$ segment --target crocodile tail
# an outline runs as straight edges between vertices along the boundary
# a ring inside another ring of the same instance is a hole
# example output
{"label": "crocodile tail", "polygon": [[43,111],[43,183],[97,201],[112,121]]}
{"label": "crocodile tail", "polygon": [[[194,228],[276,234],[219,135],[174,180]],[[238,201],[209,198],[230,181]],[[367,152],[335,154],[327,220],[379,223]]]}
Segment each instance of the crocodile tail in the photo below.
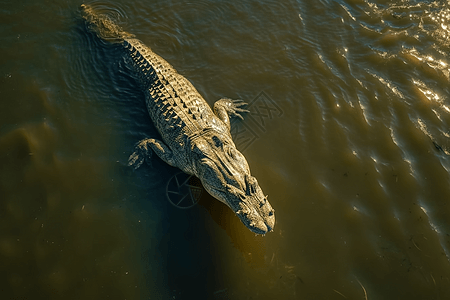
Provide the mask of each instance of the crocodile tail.
{"label": "crocodile tail", "polygon": [[82,12],[82,16],[85,20],[90,30],[97,34],[98,37],[106,41],[117,43],[123,42],[127,38],[131,38],[135,36],[131,34],[122,30],[120,26],[114,23],[114,22],[108,15],[96,13],[91,6],[83,4],[81,6]]}

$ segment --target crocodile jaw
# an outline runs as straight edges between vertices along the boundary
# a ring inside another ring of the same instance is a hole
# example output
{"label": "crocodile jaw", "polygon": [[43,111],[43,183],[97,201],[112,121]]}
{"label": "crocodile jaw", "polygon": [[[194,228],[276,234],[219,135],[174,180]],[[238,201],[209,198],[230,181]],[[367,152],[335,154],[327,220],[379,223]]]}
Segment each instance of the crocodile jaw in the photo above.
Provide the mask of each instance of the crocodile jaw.
{"label": "crocodile jaw", "polygon": [[268,232],[272,231],[275,224],[275,220],[274,211],[268,202],[263,205],[264,211],[259,210],[258,212],[255,208],[255,204],[250,206],[245,204],[249,203],[262,202],[253,198],[255,197],[248,197],[239,205],[244,208],[240,210],[234,210],[236,214],[245,225],[253,232],[259,234],[264,234]]}
{"label": "crocodile jaw", "polygon": [[228,187],[233,190],[233,194],[237,193],[240,200],[237,204],[233,203],[229,206],[249,229],[254,232],[260,234],[264,234],[271,231],[274,227],[275,223],[275,218],[274,211],[267,199],[267,195],[265,197],[259,185],[256,188],[257,190],[250,193],[245,193],[233,187]]}
{"label": "crocodile jaw", "polygon": [[256,179],[251,175],[246,158],[235,147],[234,143],[222,135],[220,139],[218,134],[213,132],[205,134],[200,138],[191,141],[192,145],[192,152],[193,169],[196,176],[201,180],[202,184],[209,194],[225,204],[238,216],[244,225],[257,234],[264,234],[271,231],[275,224],[275,220],[274,211],[260,187]]}
{"label": "crocodile jaw", "polygon": [[207,191],[214,197],[228,206],[239,218],[243,224],[253,232],[259,234],[265,234],[273,230],[275,223],[275,218],[274,211],[267,199],[267,196],[264,196],[261,189],[257,186],[257,191],[249,195],[231,185],[227,185],[224,189],[217,189],[204,182],[203,184]]}

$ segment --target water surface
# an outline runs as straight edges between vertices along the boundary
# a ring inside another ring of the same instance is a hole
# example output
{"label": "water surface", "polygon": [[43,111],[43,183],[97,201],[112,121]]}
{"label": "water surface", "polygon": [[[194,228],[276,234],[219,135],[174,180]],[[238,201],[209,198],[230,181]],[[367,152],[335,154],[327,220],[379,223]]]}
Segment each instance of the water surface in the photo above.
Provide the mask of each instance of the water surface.
{"label": "water surface", "polygon": [[158,53],[193,83],[210,105],[222,97],[247,100],[251,114],[233,124],[234,138],[276,211],[277,222],[273,233],[256,237],[224,205],[206,195],[190,210],[179,210],[166,201],[165,186],[177,171],[158,159],[134,172],[125,163],[137,140],[158,135],[145,110],[143,94],[124,61],[121,47],[104,43],[88,32],[80,16],[81,1],[68,0],[39,3],[32,1],[3,2],[0,11],[0,252],[2,299],[408,299],[446,299],[450,297],[450,177],[450,105],[449,101],[450,57],[450,1],[373,1],[353,0],[331,1],[98,1],[90,4],[111,17]]}

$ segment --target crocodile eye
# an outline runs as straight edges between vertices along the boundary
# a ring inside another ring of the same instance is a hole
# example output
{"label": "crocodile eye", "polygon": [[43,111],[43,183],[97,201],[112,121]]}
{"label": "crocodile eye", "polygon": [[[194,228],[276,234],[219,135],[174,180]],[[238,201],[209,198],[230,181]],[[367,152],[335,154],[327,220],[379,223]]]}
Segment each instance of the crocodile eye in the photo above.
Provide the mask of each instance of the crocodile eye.
{"label": "crocodile eye", "polygon": [[213,140],[216,147],[222,147],[223,145],[222,141],[216,136],[213,136],[212,139]]}
{"label": "crocodile eye", "polygon": [[227,147],[227,151],[228,155],[234,159],[236,159],[237,156],[236,153],[235,149],[232,147]]}

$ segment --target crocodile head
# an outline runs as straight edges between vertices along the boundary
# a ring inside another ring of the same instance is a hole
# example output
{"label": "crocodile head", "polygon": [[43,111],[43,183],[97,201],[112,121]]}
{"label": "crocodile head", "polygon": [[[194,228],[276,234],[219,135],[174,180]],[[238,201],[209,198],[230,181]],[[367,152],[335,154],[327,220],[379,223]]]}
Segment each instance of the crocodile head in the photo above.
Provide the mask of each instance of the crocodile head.
{"label": "crocodile head", "polygon": [[215,133],[197,138],[191,142],[193,158],[196,174],[209,194],[224,203],[233,210],[243,223],[252,231],[259,234],[264,234],[271,231],[274,227],[275,221],[274,211],[260,187],[255,177],[251,176],[249,167],[245,158],[236,148],[233,142],[229,139],[220,139]]}

